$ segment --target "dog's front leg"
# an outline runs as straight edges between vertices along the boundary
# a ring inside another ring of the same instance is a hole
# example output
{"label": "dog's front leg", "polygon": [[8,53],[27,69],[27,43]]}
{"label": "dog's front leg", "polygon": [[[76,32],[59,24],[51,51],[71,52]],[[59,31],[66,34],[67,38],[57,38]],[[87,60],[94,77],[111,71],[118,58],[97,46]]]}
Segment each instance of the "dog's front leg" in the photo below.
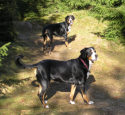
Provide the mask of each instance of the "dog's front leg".
{"label": "dog's front leg", "polygon": [[71,89],[70,96],[70,104],[75,104],[75,102],[73,100],[76,88],[76,85],[71,85]]}
{"label": "dog's front leg", "polygon": [[68,43],[67,34],[63,35],[63,36],[65,40],[65,44],[67,48],[69,44]]}

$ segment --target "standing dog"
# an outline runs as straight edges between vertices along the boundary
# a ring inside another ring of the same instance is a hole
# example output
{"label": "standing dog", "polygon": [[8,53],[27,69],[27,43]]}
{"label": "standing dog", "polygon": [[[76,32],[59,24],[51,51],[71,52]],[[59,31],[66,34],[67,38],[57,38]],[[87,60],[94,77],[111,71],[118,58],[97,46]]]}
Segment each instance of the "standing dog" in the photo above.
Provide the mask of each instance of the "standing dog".
{"label": "standing dog", "polygon": [[90,48],[85,48],[80,51],[81,54],[80,55],[78,58],[69,60],[68,61],[50,60],[44,60],[39,62],[35,64],[28,65],[24,64],[21,60],[22,56],[18,56],[16,60],[16,64],[24,68],[36,68],[37,73],[36,75],[37,81],[38,81],[40,85],[38,95],[39,93],[39,97],[41,101],[41,102],[45,108],[50,108],[48,107],[50,106],[46,105],[46,101],[44,100],[46,91],[51,80],[56,80],[58,79],[66,83],[68,83],[72,85],[71,87],[70,98],[70,102],[71,104],[75,104],[74,100],[73,102],[73,97],[77,86],[80,86],[83,97],[85,101],[89,104],[93,104],[95,102],[89,100],[86,95],[86,91],[85,86],[88,75],[89,75],[90,63],[92,63],[97,60],[98,56],[96,53],[95,49],[92,47],[88,47]]}
{"label": "standing dog", "polygon": [[60,23],[51,24],[47,25],[44,27],[43,26],[42,35],[44,41],[43,44],[43,50],[47,49],[46,48],[46,43],[48,38],[50,42],[49,43],[49,48],[50,52],[51,52],[53,48],[52,44],[53,40],[53,35],[57,36],[64,37],[65,41],[66,48],[68,46],[68,42],[67,37],[68,33],[71,31],[71,27],[73,23],[73,22],[75,19],[76,18],[72,15],[67,16],[65,17],[65,21]]}

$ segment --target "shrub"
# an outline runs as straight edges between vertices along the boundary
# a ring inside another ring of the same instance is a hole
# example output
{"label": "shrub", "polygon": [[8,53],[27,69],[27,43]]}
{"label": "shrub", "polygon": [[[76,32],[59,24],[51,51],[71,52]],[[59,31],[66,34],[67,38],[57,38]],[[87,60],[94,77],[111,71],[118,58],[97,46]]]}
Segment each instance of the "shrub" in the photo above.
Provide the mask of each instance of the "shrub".
{"label": "shrub", "polygon": [[125,26],[125,14],[124,14],[125,12],[121,12],[125,9],[118,10],[120,9],[112,7],[107,7],[103,5],[104,6],[100,5],[96,5],[98,6],[94,6],[91,10],[91,15],[95,17],[100,20],[101,18],[103,22],[104,21],[108,21],[108,26],[104,31],[102,34],[106,37],[103,37],[108,40],[112,40],[117,42],[117,40],[122,40],[120,39],[125,38],[124,30]]}

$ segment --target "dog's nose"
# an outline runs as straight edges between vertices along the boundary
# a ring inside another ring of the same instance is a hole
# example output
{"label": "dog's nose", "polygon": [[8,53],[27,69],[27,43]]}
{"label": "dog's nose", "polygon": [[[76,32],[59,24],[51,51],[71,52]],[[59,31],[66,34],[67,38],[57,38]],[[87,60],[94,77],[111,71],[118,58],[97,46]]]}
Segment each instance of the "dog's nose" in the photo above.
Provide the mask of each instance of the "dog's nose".
{"label": "dog's nose", "polygon": [[98,58],[98,55],[96,53],[95,57]]}

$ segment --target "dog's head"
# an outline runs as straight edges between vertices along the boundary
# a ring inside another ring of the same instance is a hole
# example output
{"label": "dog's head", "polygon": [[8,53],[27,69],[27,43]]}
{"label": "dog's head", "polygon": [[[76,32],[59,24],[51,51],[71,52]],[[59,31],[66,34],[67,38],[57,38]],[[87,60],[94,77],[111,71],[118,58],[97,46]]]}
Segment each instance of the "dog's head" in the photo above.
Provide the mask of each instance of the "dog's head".
{"label": "dog's head", "polygon": [[81,55],[80,54],[80,58],[90,60],[93,62],[97,60],[98,56],[94,47],[87,47],[89,48],[85,48],[80,51]]}
{"label": "dog's head", "polygon": [[74,20],[75,20],[75,17],[73,15],[69,15],[65,17],[65,20],[67,24],[72,25]]}

